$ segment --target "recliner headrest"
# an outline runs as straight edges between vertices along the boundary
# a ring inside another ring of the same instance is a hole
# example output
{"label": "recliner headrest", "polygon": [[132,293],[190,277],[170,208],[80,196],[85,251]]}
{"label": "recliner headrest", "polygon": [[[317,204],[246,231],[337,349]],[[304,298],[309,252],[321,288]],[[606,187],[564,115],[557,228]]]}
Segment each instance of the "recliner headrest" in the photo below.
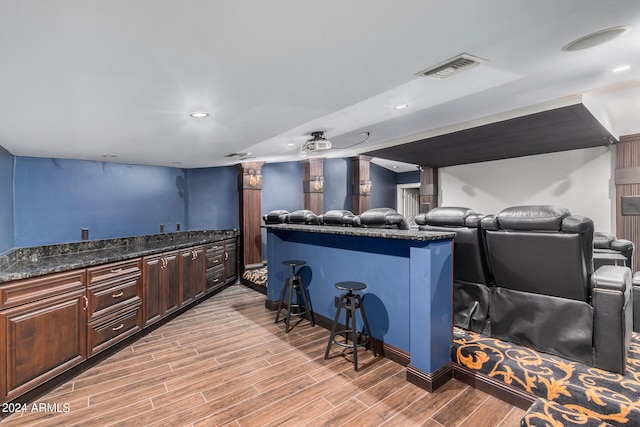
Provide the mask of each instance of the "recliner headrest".
{"label": "recliner headrest", "polygon": [[497,215],[497,221],[501,229],[506,230],[548,231],[561,231],[563,220],[571,214],[569,210],[558,206],[548,205],[535,205],[531,206],[516,206],[505,209]]}
{"label": "recliner headrest", "polygon": [[599,249],[610,249],[612,242],[617,239],[611,234],[603,232],[594,232],[594,248]]}
{"label": "recliner headrest", "polygon": [[351,211],[345,210],[330,210],[323,214],[319,216],[319,219],[322,224],[329,225],[353,225],[353,220],[355,216]]}
{"label": "recliner headrest", "polygon": [[404,216],[391,208],[374,208],[366,211],[354,218],[354,225],[359,225],[371,227],[378,227],[391,228],[395,227],[399,229],[408,229],[408,222]]}
{"label": "recliner headrest", "polygon": [[289,211],[284,210],[273,210],[263,216],[263,219],[266,224],[279,224],[288,222]]}
{"label": "recliner headrest", "polygon": [[[422,214],[416,215],[415,220],[416,224],[421,225],[456,227],[462,227],[467,226],[466,220],[469,215],[477,214],[473,210],[465,207],[437,207],[426,213]],[[480,219],[475,218],[476,222]]]}
{"label": "recliner headrest", "polygon": [[316,214],[309,210],[297,210],[289,214],[289,223],[306,224],[313,224],[317,225],[321,223],[320,222]]}

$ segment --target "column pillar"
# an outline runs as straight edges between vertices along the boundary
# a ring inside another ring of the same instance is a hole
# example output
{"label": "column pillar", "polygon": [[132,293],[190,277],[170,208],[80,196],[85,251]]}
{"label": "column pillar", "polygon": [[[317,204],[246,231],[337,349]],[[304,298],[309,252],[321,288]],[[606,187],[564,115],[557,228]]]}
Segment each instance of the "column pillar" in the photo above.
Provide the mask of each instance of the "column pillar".
{"label": "column pillar", "polygon": [[262,195],[262,167],[265,162],[246,162],[237,165],[238,175],[239,201],[239,207],[242,249],[240,252],[241,258],[242,273],[247,265],[262,263],[262,233],[261,229],[262,217],[262,209],[261,205]]}
{"label": "column pillar", "polygon": [[366,156],[356,156],[352,158],[352,203],[353,213],[357,215],[361,214],[370,208],[370,192],[372,184],[370,177],[370,162],[371,158]]}
{"label": "column pillar", "polygon": [[438,178],[438,168],[422,167],[421,165],[420,170],[420,188],[419,192],[420,206],[420,212],[423,213],[438,206],[438,189],[439,185]]}
{"label": "column pillar", "polygon": [[316,158],[312,159],[307,159],[303,161],[303,181],[304,203],[304,209],[310,210],[318,215],[324,213],[324,187],[323,164],[324,158]]}

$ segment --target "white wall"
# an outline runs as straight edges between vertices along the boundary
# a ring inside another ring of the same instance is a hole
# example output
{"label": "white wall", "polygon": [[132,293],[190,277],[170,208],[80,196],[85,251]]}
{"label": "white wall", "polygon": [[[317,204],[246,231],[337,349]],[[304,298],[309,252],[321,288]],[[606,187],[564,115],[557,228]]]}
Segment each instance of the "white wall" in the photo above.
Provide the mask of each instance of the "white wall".
{"label": "white wall", "polygon": [[572,213],[586,216],[594,220],[595,230],[615,233],[615,188],[613,182],[615,162],[615,150],[613,146],[591,148],[465,165],[447,167],[439,169],[440,189],[440,206],[464,206],[486,214],[497,214],[503,209],[510,206],[537,204],[553,204],[568,208]]}

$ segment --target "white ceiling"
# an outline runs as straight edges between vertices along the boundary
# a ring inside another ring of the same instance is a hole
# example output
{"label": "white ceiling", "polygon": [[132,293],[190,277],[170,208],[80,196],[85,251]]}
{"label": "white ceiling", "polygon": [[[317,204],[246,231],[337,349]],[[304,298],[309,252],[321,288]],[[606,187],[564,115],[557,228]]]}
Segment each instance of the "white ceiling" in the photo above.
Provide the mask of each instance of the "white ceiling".
{"label": "white ceiling", "polygon": [[[517,114],[580,100],[597,107],[599,116],[615,136],[640,133],[640,2],[636,0],[461,0],[448,2],[425,0],[325,0],[316,2],[295,0],[55,0],[4,0],[0,2],[0,145],[14,155],[104,161],[189,168],[231,165],[240,160],[224,156],[234,152],[248,152],[259,161],[300,160],[300,147],[314,130],[322,130],[336,147],[322,156],[347,156]],[[415,76],[416,72],[465,52],[489,62],[443,81]],[[567,43],[592,32],[620,25],[633,27],[626,35],[594,48],[570,53],[560,50]],[[610,69],[627,63],[633,67],[625,73],[613,74]],[[210,116],[201,120],[189,117],[193,111],[208,111]],[[344,149],[365,139],[359,133],[371,132],[367,142]],[[407,109],[393,110],[396,104],[409,104]]]}

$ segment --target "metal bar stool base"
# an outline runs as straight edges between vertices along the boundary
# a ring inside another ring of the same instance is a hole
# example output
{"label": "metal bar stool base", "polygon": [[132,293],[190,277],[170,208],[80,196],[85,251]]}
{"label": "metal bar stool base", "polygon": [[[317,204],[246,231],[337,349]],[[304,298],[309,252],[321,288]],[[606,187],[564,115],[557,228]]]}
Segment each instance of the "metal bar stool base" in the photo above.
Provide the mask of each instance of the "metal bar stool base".
{"label": "metal bar stool base", "polygon": [[[337,308],[333,323],[329,340],[325,353],[324,359],[328,359],[331,348],[333,344],[343,347],[353,349],[354,366],[354,370],[358,372],[358,357],[357,352],[360,347],[370,348],[374,356],[378,356],[371,342],[370,329],[362,303],[361,296],[352,292],[354,291],[366,289],[366,284],[359,282],[340,282],[334,286],[338,289],[348,291],[336,299],[336,304]],[[359,310],[365,327],[365,332],[359,333],[356,326],[356,314]],[[338,329],[338,325],[341,312],[344,307],[346,316],[345,328]],[[335,339],[339,336],[344,336],[344,343]],[[351,337],[351,343],[348,342]]]}
{"label": "metal bar stool base", "polygon": [[[275,321],[274,323],[279,323],[282,312],[286,311],[286,315],[283,315],[286,327],[284,332],[288,333],[291,327],[291,317],[295,316],[300,318],[298,322],[308,316],[311,327],[315,326],[313,315],[301,277],[297,276],[295,270],[296,266],[306,265],[306,261],[296,260],[288,260],[281,263],[284,265],[288,265],[292,267],[292,275],[287,277],[281,293]],[[293,297],[295,293],[295,302]],[[288,295],[288,298],[284,298]]]}

